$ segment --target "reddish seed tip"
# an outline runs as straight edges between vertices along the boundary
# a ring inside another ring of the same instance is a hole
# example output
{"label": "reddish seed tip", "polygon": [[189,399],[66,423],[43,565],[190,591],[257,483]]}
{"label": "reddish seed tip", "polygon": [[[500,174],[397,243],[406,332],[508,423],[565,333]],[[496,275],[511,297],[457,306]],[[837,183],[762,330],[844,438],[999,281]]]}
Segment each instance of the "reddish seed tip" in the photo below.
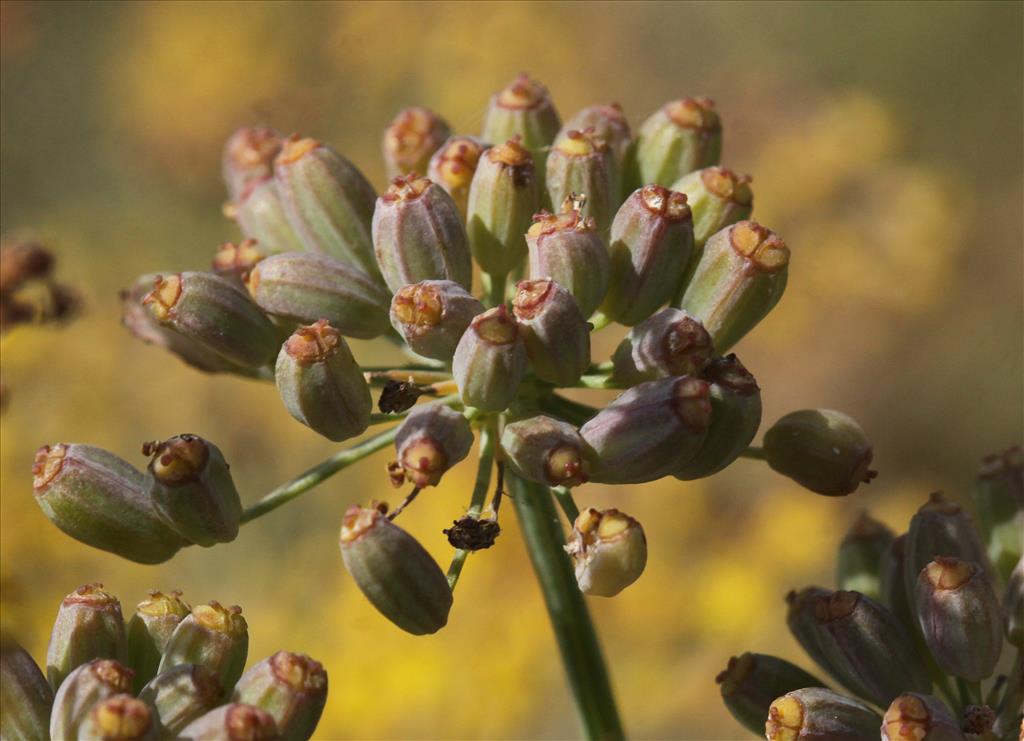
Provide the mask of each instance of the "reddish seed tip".
{"label": "reddish seed tip", "polygon": [[276,723],[271,715],[257,707],[245,704],[236,704],[229,709],[226,715],[226,729],[228,733],[228,741],[263,741],[277,737]]}
{"label": "reddish seed tip", "polygon": [[380,198],[385,202],[410,201],[419,198],[433,183],[427,178],[411,172],[408,176],[400,176],[393,179],[388,189]]}
{"label": "reddish seed tip", "polygon": [[664,109],[669,118],[678,126],[685,128],[697,129],[705,131],[716,131],[721,129],[720,119],[714,108],[714,101],[705,97],[685,98],[667,103]]}
{"label": "reddish seed tip", "polygon": [[135,672],[115,660],[107,659],[99,659],[91,663],[89,671],[100,681],[117,692],[126,692],[130,689]]}
{"label": "reddish seed tip", "polygon": [[861,595],[856,592],[839,590],[817,598],[814,607],[814,615],[819,621],[826,622],[846,617],[853,612],[860,600]]}
{"label": "reddish seed tip", "polygon": [[776,272],[788,266],[790,254],[788,248],[782,239],[769,229],[753,221],[740,221],[731,227],[729,234],[730,243],[735,252],[745,258],[754,267],[763,272]]}
{"label": "reddish seed tip", "polygon": [[421,283],[403,287],[399,290],[394,299],[393,306],[395,314],[403,324],[424,328],[438,325],[444,314],[444,307],[441,293],[435,286]]}
{"label": "reddish seed tip", "polygon": [[62,605],[66,607],[77,605],[82,605],[101,610],[115,609],[120,613],[120,604],[117,598],[103,591],[103,584],[98,582],[81,586],[63,599]]}
{"label": "reddish seed tip", "polygon": [[303,654],[297,654],[285,651],[279,651],[272,656],[270,660],[271,669],[276,678],[298,691],[309,692],[320,690],[326,685],[327,675],[320,663]]}
{"label": "reddish seed tip", "polygon": [[494,101],[500,107],[510,109],[527,109],[537,107],[545,103],[548,98],[548,91],[541,83],[532,79],[525,73],[520,73],[513,81],[495,96]]}
{"label": "reddish seed tip", "polygon": [[516,317],[521,320],[532,319],[541,311],[553,292],[554,281],[547,278],[519,281],[516,286],[516,293],[513,300],[513,311]]}
{"label": "reddish seed tip", "polygon": [[324,362],[338,351],[343,341],[340,332],[336,329],[325,319],[321,319],[310,325],[300,327],[285,341],[284,348],[286,354],[302,365],[311,365],[315,363]]}
{"label": "reddish seed tip", "polygon": [[725,167],[709,167],[700,172],[701,179],[707,189],[721,199],[731,201],[740,205],[749,206],[753,200],[753,195],[750,185],[752,178],[748,175],[738,175]]}
{"label": "reddish seed tip", "polygon": [[158,276],[155,281],[154,288],[142,300],[143,305],[148,306],[153,316],[160,321],[166,321],[173,317],[175,307],[181,295],[183,288],[182,274],[167,276]]}
{"label": "reddish seed tip", "polygon": [[471,327],[479,337],[490,344],[501,345],[514,343],[518,336],[518,324],[514,316],[510,315],[504,303],[494,307],[477,316],[472,320]]}
{"label": "reddish seed tip", "polygon": [[529,150],[521,145],[522,136],[516,135],[503,144],[496,145],[488,149],[486,153],[490,161],[502,164],[508,167],[524,168],[528,166],[532,167],[533,161],[532,155]]}
{"label": "reddish seed tip", "polygon": [[304,138],[297,134],[292,134],[283,142],[281,150],[275,161],[276,165],[289,165],[293,164],[322,145],[316,140],[311,138]]}
{"label": "reddish seed tip", "polygon": [[640,194],[641,204],[649,211],[670,221],[683,221],[693,219],[686,194],[669,190],[656,184],[649,184],[642,188]]}
{"label": "reddish seed tip", "polygon": [[62,469],[65,456],[67,452],[67,446],[62,444],[51,446],[43,446],[36,451],[32,469],[33,477],[33,488],[36,495],[44,494],[42,490],[48,486],[59,474]]}
{"label": "reddish seed tip", "polygon": [[248,169],[262,165],[270,165],[281,148],[282,142],[278,133],[272,129],[261,127],[239,129],[229,140],[227,153],[230,161],[238,167]]}
{"label": "reddish seed tip", "polygon": [[935,590],[943,591],[954,590],[960,588],[978,573],[979,569],[975,564],[954,558],[937,557],[923,568],[922,574]]}

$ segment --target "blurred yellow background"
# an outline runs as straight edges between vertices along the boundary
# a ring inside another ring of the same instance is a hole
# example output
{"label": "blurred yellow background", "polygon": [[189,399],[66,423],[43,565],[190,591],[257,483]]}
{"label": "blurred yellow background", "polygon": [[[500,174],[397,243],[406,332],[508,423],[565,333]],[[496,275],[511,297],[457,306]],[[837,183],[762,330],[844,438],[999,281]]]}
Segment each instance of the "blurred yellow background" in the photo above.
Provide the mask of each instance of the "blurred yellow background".
{"label": "blurred yellow background", "polygon": [[[410,638],[377,616],[342,568],[336,540],[344,507],[375,498],[393,498],[380,454],[252,525],[231,545],[186,551],[160,567],[137,566],[74,542],[50,525],[32,500],[30,469],[34,450],[45,442],[89,442],[143,465],[140,442],[188,431],[208,437],[224,450],[247,503],[336,449],[286,415],[271,384],[202,375],[121,330],[116,292],[141,272],[206,268],[216,245],[237,235],[221,215],[220,146],[234,127],[258,122],[319,137],[345,152],[382,188],[379,137],[397,109],[414,103],[435,108],[461,133],[478,133],[487,96],[524,68],[548,85],[564,118],[588,103],[619,101],[635,126],[669,97],[704,94],[716,99],[725,126],[724,164],[754,176],[755,217],[783,235],[793,252],[788,295],[738,352],[764,388],[766,424],[792,408],[830,406],[854,414],[873,438],[880,478],[844,501],[818,497],[748,460],[707,481],[611,488],[588,484],[576,494],[580,505],[615,505],[642,520],[652,553],[644,578],[615,600],[591,599],[627,730],[637,738],[740,738],[744,734],[720,704],[713,678],[731,654],[747,650],[775,653],[808,665],[784,627],[783,595],[790,587],[831,582],[835,547],[858,510],[866,507],[897,529],[934,488],[965,498],[979,456],[1024,438],[1022,387],[1022,5],[1018,3],[721,3],[18,3],[0,3],[2,66],[0,141],[3,235],[32,234],[58,252],[60,276],[85,294],[85,314],[65,329],[19,327],[2,339],[2,372],[12,396],[0,422],[0,543],[3,620],[41,661],[58,600],[81,583],[102,580],[130,612],[148,588],[182,588],[187,599],[242,604],[251,629],[251,663],[281,647],[307,653],[326,663],[332,690],[318,738],[567,738],[579,734],[555,646],[510,507],[496,547],[469,559],[448,627],[434,637]],[[445,564],[451,552],[441,532],[467,504],[475,466],[466,462],[403,516],[403,523]],[[355,344],[364,364],[397,359],[381,344]],[[598,349],[609,353],[619,334],[602,331]]]}

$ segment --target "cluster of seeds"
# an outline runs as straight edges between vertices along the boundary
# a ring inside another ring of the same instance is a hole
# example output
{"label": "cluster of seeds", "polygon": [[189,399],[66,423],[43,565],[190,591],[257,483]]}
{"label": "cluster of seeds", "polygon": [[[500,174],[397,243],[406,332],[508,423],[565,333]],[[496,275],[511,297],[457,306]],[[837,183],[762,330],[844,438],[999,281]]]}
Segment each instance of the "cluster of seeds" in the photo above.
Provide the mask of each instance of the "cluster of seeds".
{"label": "cluster of seeds", "polygon": [[[377,424],[400,423],[337,455],[243,511],[223,458],[213,445],[190,434],[145,449],[154,458],[145,474],[107,452],[81,445],[55,445],[39,451],[35,490],[42,509],[62,529],[82,541],[148,564],[167,559],[185,545],[207,546],[235,538],[240,524],[264,514],[362,457],[395,442],[390,480],[414,487],[395,510],[375,503],[347,511],[340,540],[344,562],[368,598],[393,622],[414,633],[433,632],[445,624],[465,553],[493,545],[505,475],[553,491],[573,527],[567,545],[583,592],[611,596],[639,577],[646,561],[646,540],[639,522],[616,510],[577,509],[569,490],[586,483],[637,484],[673,476],[684,481],[710,476],[742,456],[766,459],[772,468],[825,496],[847,495],[870,478],[871,447],[856,421],[832,410],[804,410],[786,416],[768,431],[762,449],[750,446],[761,424],[760,386],[731,349],[773,309],[786,287],[790,250],[778,235],[753,220],[750,179],[720,166],[722,124],[710,99],[686,98],[668,103],[643,122],[636,136],[618,105],[591,105],[562,123],[545,87],[522,75],[491,98],[480,136],[454,134],[442,117],[422,107],[403,110],[385,130],[382,148],[391,183],[380,195],[351,161],[321,141],[264,128],[242,128],[227,141],[222,165],[230,202],[225,208],[245,240],[219,247],[210,270],[143,276],[124,294],[124,324],[139,338],[170,351],[199,370],[273,380],[290,416],[333,442],[351,439]],[[470,506],[445,533],[457,550],[447,577],[426,550],[392,521],[413,499],[469,454],[477,436],[482,457]],[[409,363],[379,369],[360,365],[347,340],[386,337],[409,356]],[[591,334],[614,323],[628,330],[610,359],[592,358]],[[563,389],[619,389],[621,395],[599,409],[568,397]],[[498,491],[486,502],[492,468],[498,470]],[[372,390],[382,388],[375,413]]]}
{"label": "cluster of seeds", "polygon": [[[771,655],[748,653],[733,658],[717,679],[726,706],[745,727],[773,741],[812,739],[909,741],[1013,741],[1024,736],[1021,714],[1024,692],[1024,452],[1017,446],[983,460],[973,489],[977,522],[953,500],[935,492],[912,518],[907,532],[899,536],[865,513],[843,539],[838,555],[836,591],[811,586],[787,595],[789,630],[814,662],[851,695],[842,695],[799,667]],[[1004,646],[1017,652],[1011,660]]]}
{"label": "cluster of seeds", "polygon": [[321,664],[304,655],[280,651],[245,670],[249,641],[247,625],[238,606],[224,607],[216,602],[190,607],[179,592],[151,592],[125,624],[119,601],[96,584],[81,587],[63,599],[55,620],[47,652],[45,674],[27,652],[11,638],[4,636],[0,661],[0,736],[7,741],[73,740],[106,741],[138,741],[170,738],[212,741],[255,741],[311,738],[327,699],[327,675]]}

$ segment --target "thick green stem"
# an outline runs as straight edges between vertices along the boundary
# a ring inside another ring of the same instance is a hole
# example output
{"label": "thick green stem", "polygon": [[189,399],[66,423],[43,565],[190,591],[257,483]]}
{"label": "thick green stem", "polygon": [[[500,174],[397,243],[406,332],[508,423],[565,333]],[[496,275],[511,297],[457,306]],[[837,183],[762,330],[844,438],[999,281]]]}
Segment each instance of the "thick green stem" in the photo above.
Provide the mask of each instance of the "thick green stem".
{"label": "thick green stem", "polygon": [[749,446],[745,451],[740,454],[740,457],[758,460],[766,460],[766,456],[763,448],[753,446]]}
{"label": "thick green stem", "polygon": [[586,738],[606,740],[624,738],[623,728],[619,719],[609,678],[595,629],[573,573],[571,562],[563,547],[565,540],[553,499],[547,487],[525,481],[509,470],[507,480],[531,561],[541,587]]}
{"label": "thick green stem", "polygon": [[1024,648],[1019,648],[1010,669],[1005,689],[998,708],[996,708],[998,714],[994,729],[999,738],[1015,738],[1020,726],[1020,714],[1024,704]]}
{"label": "thick green stem", "polygon": [[562,509],[571,526],[579,516],[579,510],[575,502],[569,489],[565,487],[556,487],[551,490]]}
{"label": "thick green stem", "polygon": [[[497,437],[495,425],[493,421],[483,427],[480,434],[478,471],[467,514],[471,517],[478,518],[483,509],[487,494],[489,490]],[[450,588],[454,590],[470,551],[457,549],[447,573],[447,577]]]}

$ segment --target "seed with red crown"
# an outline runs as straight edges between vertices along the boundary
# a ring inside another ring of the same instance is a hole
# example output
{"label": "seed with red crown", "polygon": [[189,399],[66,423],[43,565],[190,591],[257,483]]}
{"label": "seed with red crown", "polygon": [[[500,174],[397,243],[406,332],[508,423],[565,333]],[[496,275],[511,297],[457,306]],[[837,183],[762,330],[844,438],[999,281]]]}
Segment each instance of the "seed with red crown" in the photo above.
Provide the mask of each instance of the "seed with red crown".
{"label": "seed with red crown", "polygon": [[328,688],[328,675],[320,663],[303,654],[279,651],[246,671],[235,686],[231,700],[246,703],[262,709],[273,717],[283,738],[307,739],[312,737],[326,703]]}
{"label": "seed with red crown", "polygon": [[741,220],[748,219],[753,208],[753,195],[750,185],[752,178],[748,175],[740,175],[727,168],[714,166],[692,172],[679,179],[672,185],[672,189],[686,195],[693,217],[694,244],[697,250],[695,257],[699,258],[700,251],[711,236],[726,227]]}
{"label": "seed with red crown", "polygon": [[517,282],[512,311],[519,323],[530,365],[537,377],[558,386],[570,386],[578,381],[589,365],[591,359],[590,328],[572,295],[563,287],[551,279],[544,278]]}
{"label": "seed with red crown", "polygon": [[143,452],[151,457],[147,472],[147,489],[156,509],[168,525],[190,542],[206,547],[234,540],[238,533],[242,508],[240,498],[223,455],[217,446],[196,435],[185,434],[173,437],[159,444],[151,443],[143,446]]}
{"label": "seed with red crown", "polygon": [[539,172],[543,172],[544,149],[552,143],[560,127],[560,119],[547,90],[539,81],[532,79],[525,73],[521,73],[504,88],[493,95],[490,99],[483,123],[482,138],[490,142],[503,142],[517,135],[521,137],[524,145],[533,152]]}
{"label": "seed with red crown", "polygon": [[711,408],[708,384],[700,379],[685,376],[645,382],[625,391],[581,428],[579,433],[596,452],[597,460],[591,477],[594,481],[613,484],[638,483],[655,480],[671,473],[687,463],[699,450],[707,434],[711,419]]}
{"label": "seed with red crown", "polygon": [[680,307],[699,318],[712,336],[717,353],[723,354],[759,323],[780,300],[787,282],[789,257],[789,250],[781,238],[756,222],[742,221],[715,234],[706,244],[680,302]]}
{"label": "seed with red crown", "polygon": [[719,684],[723,702],[736,720],[753,733],[760,735],[764,732],[766,718],[773,700],[788,692],[809,687],[823,687],[822,682],[812,675],[791,663],[775,656],[748,652],[728,660],[727,667],[715,677],[715,682]]}
{"label": "seed with red crown", "polygon": [[826,658],[826,667],[835,678],[858,695],[882,707],[886,706],[903,691],[930,692],[933,683],[910,631],[883,605],[859,593],[840,590],[817,595],[813,605],[813,637]]}
{"label": "seed with red crown", "polygon": [[56,690],[68,674],[77,667],[94,659],[103,658],[125,661],[126,652],[125,627],[119,601],[102,589],[102,584],[90,584],[80,587],[63,599],[54,622],[47,653],[47,674],[52,687]]}
{"label": "seed with red crown", "polygon": [[965,737],[960,727],[944,703],[934,696],[908,692],[901,695],[894,699],[885,712],[881,729],[881,741],[965,741]]}
{"label": "seed with red crown", "polygon": [[79,732],[88,717],[89,710],[104,699],[130,692],[132,684],[132,671],[117,661],[109,659],[96,659],[75,668],[61,683],[55,695],[49,730],[51,739],[80,739]]}
{"label": "seed with red crown", "polygon": [[593,218],[599,232],[605,233],[611,224],[620,196],[614,176],[614,160],[610,148],[592,129],[578,130],[573,129],[560,134],[551,149],[547,158],[545,179],[549,203],[559,204],[573,194],[586,194],[586,201],[582,210],[582,216]]}
{"label": "seed with red crown", "polygon": [[599,309],[608,319],[632,326],[647,318],[674,295],[682,272],[691,259],[693,248],[693,224],[686,196],[657,185],[647,185],[631,194],[620,207],[612,224],[609,248],[611,271],[610,284]]}
{"label": "seed with red crown", "polygon": [[539,184],[533,156],[516,135],[504,144],[490,147],[481,155],[469,190],[466,221],[469,240],[473,256],[484,272],[494,276],[503,276],[521,265],[527,253],[524,235],[531,226],[533,215],[539,207]]}
{"label": "seed with red crown", "polygon": [[258,374],[258,370],[237,364],[194,338],[179,333],[161,323],[150,312],[143,300],[151,291],[161,275],[154,273],[140,275],[129,288],[120,292],[122,315],[121,323],[131,334],[145,343],[155,345],[177,356],[187,364],[206,373],[226,372],[250,377]]}
{"label": "seed with red crown", "polygon": [[612,154],[612,180],[616,192],[621,194],[625,192],[625,181],[633,146],[633,138],[628,121],[619,104],[612,103],[605,105],[599,104],[589,106],[579,111],[564,123],[558,138],[565,132],[572,130],[584,130],[589,129],[608,146]]}
{"label": "seed with red crown", "polygon": [[77,444],[56,444],[41,447],[36,453],[32,471],[35,498],[45,515],[60,529],[80,542],[140,563],[159,563],[169,559],[188,542],[167,525],[156,510],[146,490],[145,475],[130,464],[112,453],[92,446]]}
{"label": "seed with red crown", "polygon": [[345,340],[337,328],[322,319],[310,325],[299,327],[283,345],[275,367],[275,382],[282,401],[293,418],[330,440],[341,441],[362,433],[369,425],[372,408],[372,400],[369,387]]}
{"label": "seed with red crown", "polygon": [[242,703],[231,703],[211,710],[190,723],[181,730],[181,737],[196,741],[272,741],[281,738],[273,718],[270,714],[256,707]]}
{"label": "seed with red crown", "polygon": [[462,135],[450,136],[430,159],[426,172],[428,178],[446,190],[452,198],[464,220],[466,220],[468,199],[471,185],[481,155],[488,146],[477,137]]}
{"label": "seed with red crown", "polygon": [[127,641],[127,663],[135,673],[134,688],[136,692],[156,675],[162,653],[175,628],[191,610],[188,604],[181,599],[181,592],[176,590],[166,593],[154,590],[149,592],[148,597],[137,605],[136,612],[126,625]]}
{"label": "seed with red crown", "polygon": [[392,298],[390,316],[392,325],[403,337],[411,350],[419,355],[449,362],[452,357],[460,339],[474,317],[484,311],[483,304],[460,285],[451,281],[428,280],[402,287]]}
{"label": "seed with red crown", "polygon": [[695,170],[717,164],[721,156],[722,138],[721,122],[711,99],[699,97],[681,99],[669,102],[647,119],[638,130],[636,150],[636,167],[639,181],[670,187],[681,177]]}
{"label": "seed with red crown", "polygon": [[222,688],[232,688],[242,673],[247,657],[249,640],[247,624],[238,606],[225,607],[215,601],[193,607],[191,613],[180,622],[166,645],[158,671],[159,675],[171,668],[180,665],[200,665],[213,673]]}
{"label": "seed with red crown", "polygon": [[345,566],[360,589],[378,611],[398,627],[414,635],[433,634],[446,624],[452,603],[452,593],[444,574],[434,559],[415,539],[388,519],[380,509],[352,506],[345,512],[340,537],[340,549]]}
{"label": "seed with red crown", "polygon": [[377,262],[389,289],[394,293],[406,285],[425,280],[448,280],[456,282],[468,290],[471,286],[472,264],[468,239],[456,204],[445,190],[431,180],[414,174],[393,179],[387,191],[377,200],[372,222],[373,243]]}
{"label": "seed with red crown", "polygon": [[321,142],[295,134],[285,140],[274,164],[274,175],[283,208],[289,223],[307,250],[327,255],[359,269],[376,280],[380,279],[371,237],[371,222],[376,192],[363,174],[345,157]]}
{"label": "seed with red crown", "polygon": [[789,692],[773,701],[770,705],[764,731],[767,741],[865,741],[876,738],[882,719],[869,707],[860,701],[846,697],[826,688],[808,687]]}
{"label": "seed with red crown", "polygon": [[641,382],[665,377],[686,375],[699,376],[711,359],[713,350],[710,336],[699,320],[683,311],[672,308],[665,308],[637,325],[630,331],[617,348],[613,356],[614,371],[613,378],[622,386],[631,386]]}
{"label": "seed with red crown", "polygon": [[956,502],[940,492],[933,492],[911,519],[906,538],[904,553],[904,585],[912,607],[921,570],[938,556],[956,558],[981,565],[987,572],[991,581],[995,584],[995,575],[988,560],[985,546],[971,515]]}
{"label": "seed with red crown", "polygon": [[460,340],[452,359],[452,372],[464,404],[486,411],[499,411],[505,409],[515,398],[526,371],[527,357],[523,338],[517,321],[502,304],[476,316]]}
{"label": "seed with red crown", "polygon": [[433,403],[414,407],[402,422],[397,432],[395,440],[398,462],[408,479],[417,487],[433,486],[438,484],[443,474],[469,454],[473,440],[473,434],[468,420],[461,414],[441,404]]}
{"label": "seed with red crown", "polygon": [[606,294],[610,277],[610,263],[607,249],[596,229],[594,221],[581,215],[581,199],[567,199],[558,215],[542,212],[534,216],[534,222],[525,235],[529,256],[529,275],[531,279],[550,278],[568,290],[575,299],[583,316],[588,317],[597,309]]}
{"label": "seed with red crown", "polygon": [[249,184],[270,177],[273,173],[273,161],[280,151],[283,139],[280,133],[268,127],[247,127],[236,130],[228,139],[224,148],[222,163],[223,176],[231,199],[236,199]]}
{"label": "seed with red crown", "polygon": [[450,135],[450,128],[445,120],[429,109],[422,107],[409,107],[400,111],[385,130],[382,142],[382,150],[387,177],[392,178],[406,175],[413,172],[425,172],[432,155]]}
{"label": "seed with red crown", "polygon": [[187,272],[158,277],[153,288],[142,301],[156,322],[236,364],[250,368],[260,368],[270,361],[279,343],[278,330],[236,281],[208,273]]}
{"label": "seed with red crown", "polygon": [[594,462],[594,452],[584,440],[576,428],[565,422],[541,414],[507,424],[502,431],[501,446],[509,461],[524,478],[544,485],[573,487],[586,482]]}
{"label": "seed with red crown", "polygon": [[760,424],[762,413],[760,390],[755,379],[733,353],[725,357],[713,358],[704,369],[701,378],[710,384],[711,421],[707,435],[698,453],[674,474],[678,479],[691,480],[708,476],[722,470],[736,459],[745,451],[756,434]]}
{"label": "seed with red crown", "polygon": [[937,557],[922,569],[916,583],[915,606],[920,628],[930,652],[941,669],[948,674],[976,682],[990,677],[1000,657],[1003,635],[1002,610],[992,584],[982,567],[977,564],[955,558]]}

